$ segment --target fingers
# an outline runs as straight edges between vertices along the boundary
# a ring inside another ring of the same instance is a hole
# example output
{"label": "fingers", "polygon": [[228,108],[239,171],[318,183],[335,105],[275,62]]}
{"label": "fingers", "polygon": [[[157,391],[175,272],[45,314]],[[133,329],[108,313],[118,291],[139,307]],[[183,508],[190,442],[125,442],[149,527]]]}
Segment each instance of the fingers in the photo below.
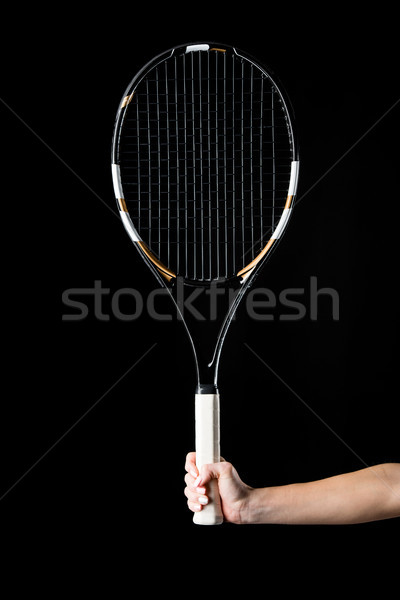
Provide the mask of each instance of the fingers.
{"label": "fingers", "polygon": [[194,478],[195,479],[198,477],[199,473],[196,464],[196,453],[194,452],[189,452],[186,457],[185,468],[186,471],[191,474]]}
{"label": "fingers", "polygon": [[185,476],[186,487],[184,493],[188,500],[187,502],[189,509],[195,512],[199,512],[208,502],[208,498],[206,495],[206,488],[203,486],[199,486],[197,482],[198,477],[195,478],[189,471]]}
{"label": "fingers", "polygon": [[212,479],[219,479],[223,473],[229,469],[230,463],[227,463],[221,456],[221,463],[205,465],[201,467],[200,474],[196,464],[196,452],[189,452],[186,457],[185,468],[186,472],[185,479],[186,486],[184,493],[188,500],[188,508],[194,512],[199,512],[208,502],[206,486]]}
{"label": "fingers", "polygon": [[[186,456],[185,469],[188,473],[192,473],[191,474],[194,478],[198,478],[199,473],[198,469],[196,465],[196,452],[189,452]],[[225,459],[223,457],[219,457],[221,462],[225,462]]]}
{"label": "fingers", "polygon": [[200,486],[198,481],[199,479],[199,472],[196,463],[196,452],[189,452],[186,457],[185,468],[186,472],[185,479],[186,487],[184,491],[187,498],[188,508],[194,512],[198,512],[208,503],[208,499],[206,495],[206,490],[204,486]]}

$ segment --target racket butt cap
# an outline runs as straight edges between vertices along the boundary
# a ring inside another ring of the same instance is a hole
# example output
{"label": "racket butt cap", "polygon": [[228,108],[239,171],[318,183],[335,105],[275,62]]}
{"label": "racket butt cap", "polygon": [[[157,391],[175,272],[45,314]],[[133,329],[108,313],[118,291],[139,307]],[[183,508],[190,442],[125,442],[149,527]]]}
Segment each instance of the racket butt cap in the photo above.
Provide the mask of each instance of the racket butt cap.
{"label": "racket butt cap", "polygon": [[200,513],[195,513],[193,519],[194,524],[199,525],[210,525],[208,526],[218,525],[223,523],[223,517],[219,515],[216,515],[208,513],[207,514],[203,513],[203,511],[198,512]]}

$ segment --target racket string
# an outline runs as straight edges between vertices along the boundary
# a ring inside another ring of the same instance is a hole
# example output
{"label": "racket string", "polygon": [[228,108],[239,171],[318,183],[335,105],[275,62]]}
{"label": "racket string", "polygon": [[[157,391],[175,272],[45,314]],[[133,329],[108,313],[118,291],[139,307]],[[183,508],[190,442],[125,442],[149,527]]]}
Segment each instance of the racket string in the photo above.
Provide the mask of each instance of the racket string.
{"label": "racket string", "polygon": [[193,52],[188,55],[174,56],[152,70],[139,86],[125,112],[123,133],[120,143],[120,164],[125,198],[131,217],[141,236],[164,264],[186,278],[205,281],[234,275],[257,255],[265,244],[264,238],[277,224],[285,206],[292,156],[291,144],[284,107],[276,90],[264,73],[251,63],[236,56],[218,52]]}

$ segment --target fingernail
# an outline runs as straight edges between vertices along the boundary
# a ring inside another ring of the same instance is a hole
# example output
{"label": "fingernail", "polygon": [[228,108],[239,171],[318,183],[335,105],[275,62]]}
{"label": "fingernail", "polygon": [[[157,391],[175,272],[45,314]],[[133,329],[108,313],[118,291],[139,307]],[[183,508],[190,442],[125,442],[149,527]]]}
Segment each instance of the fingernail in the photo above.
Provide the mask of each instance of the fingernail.
{"label": "fingernail", "polygon": [[201,481],[201,476],[198,476],[195,481],[194,483],[194,487],[198,487]]}
{"label": "fingernail", "polygon": [[208,498],[204,496],[202,496],[198,498],[198,501],[201,503],[199,504],[206,505],[208,502]]}
{"label": "fingernail", "polygon": [[195,479],[198,477],[197,473],[193,470],[191,470],[190,473]]}
{"label": "fingernail", "polygon": [[197,487],[196,490],[199,494],[204,494],[206,493],[206,489],[203,487]]}
{"label": "fingernail", "polygon": [[200,511],[201,509],[201,508],[200,504],[194,504],[193,507],[194,511]]}

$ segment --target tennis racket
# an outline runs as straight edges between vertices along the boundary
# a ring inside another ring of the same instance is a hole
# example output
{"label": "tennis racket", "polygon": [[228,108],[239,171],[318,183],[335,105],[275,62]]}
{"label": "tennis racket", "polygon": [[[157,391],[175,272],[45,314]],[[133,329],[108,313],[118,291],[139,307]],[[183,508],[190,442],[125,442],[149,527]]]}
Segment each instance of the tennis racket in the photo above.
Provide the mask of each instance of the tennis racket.
{"label": "tennis racket", "polygon": [[[167,289],[186,328],[194,353],[197,376],[195,395],[195,442],[197,466],[220,461],[220,399],[217,384],[219,361],[224,340],[240,300],[278,244],[291,216],[298,181],[299,163],[292,113],[286,94],[272,73],[253,58],[236,48],[214,43],[195,43],[173,48],[155,57],[136,74],[124,93],[117,112],[112,143],[112,178],[120,216],[130,239],[161,285]],[[209,503],[194,515],[194,523],[209,525],[221,523],[223,519],[217,481],[207,489]],[[212,319],[204,319],[184,310],[185,297],[201,296],[216,290],[218,309]]]}

